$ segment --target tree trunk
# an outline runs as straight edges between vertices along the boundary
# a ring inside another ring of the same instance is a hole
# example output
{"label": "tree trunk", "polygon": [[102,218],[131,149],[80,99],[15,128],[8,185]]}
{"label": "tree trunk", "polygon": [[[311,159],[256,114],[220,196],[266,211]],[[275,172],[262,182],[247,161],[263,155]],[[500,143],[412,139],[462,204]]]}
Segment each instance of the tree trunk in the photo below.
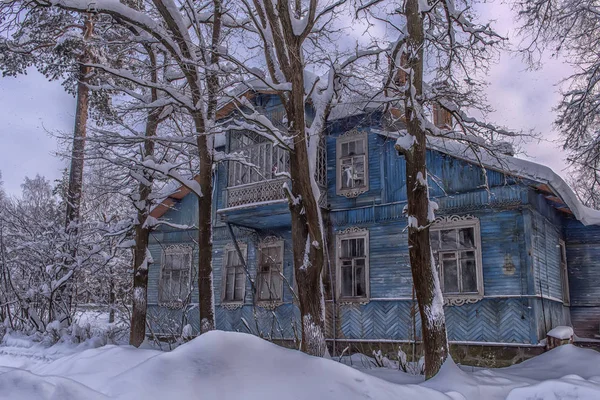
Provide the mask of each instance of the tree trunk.
{"label": "tree trunk", "polygon": [[[80,60],[77,89],[77,97],[75,121],[67,196],[65,227],[69,239],[68,246],[68,251],[73,263],[77,255],[77,246],[75,242],[78,231],[83,182],[84,158],[89,102],[89,89],[87,85],[91,68],[85,65],[89,61],[89,52],[85,43],[93,33],[93,23],[90,17],[86,16],[84,23],[83,42],[84,40],[83,50]],[[57,304],[63,303],[63,315],[70,323],[72,300],[72,284],[68,281],[57,291]],[[59,316],[55,308],[51,308],[50,322]]]}
{"label": "tree trunk", "polygon": [[198,196],[198,278],[199,300],[200,326],[200,333],[204,333],[215,329],[212,276],[212,195],[213,191],[212,176],[212,149],[210,148],[206,134],[199,133],[197,144],[199,153],[200,169],[198,176],[199,183],[202,191],[202,196]]}
{"label": "tree trunk", "polygon": [[[134,264],[133,295],[130,334],[130,344],[137,347],[141,345],[145,338],[147,311],[147,297],[148,271],[150,260],[148,247],[149,239],[152,227],[145,224],[149,215],[152,204],[150,197],[152,191],[153,173],[149,172],[145,177],[149,183],[140,182],[138,189],[140,207],[137,213],[137,225],[135,231]],[[148,113],[145,130],[144,152],[143,159],[145,160],[154,155],[155,144],[152,138],[156,136],[158,128],[160,114],[163,108],[157,108]],[[146,49],[151,63],[152,82],[158,81],[155,55],[151,47],[147,45]],[[151,89],[152,103],[158,99],[158,93],[156,89]]]}
{"label": "tree trunk", "polygon": [[436,269],[433,260],[430,243],[429,228],[430,222],[430,206],[427,182],[426,155],[426,133],[422,128],[418,118],[413,118],[412,111],[416,105],[412,105],[410,90],[414,90],[413,100],[421,101],[423,82],[423,46],[424,38],[422,17],[418,9],[419,0],[407,0],[405,7],[409,37],[408,38],[409,66],[411,70],[411,84],[407,90],[405,106],[408,134],[415,136],[415,144],[409,149],[399,149],[404,153],[406,161],[406,171],[408,214],[409,218],[408,237],[409,254],[413,280],[421,317],[425,355],[425,374],[428,379],[436,374],[447,357],[448,349],[442,294]]}
{"label": "tree trunk", "polygon": [[[304,82],[303,67],[301,63],[295,63],[292,67],[292,97],[287,107],[290,135],[295,138],[293,151],[290,155],[290,174],[292,183],[291,188],[293,197],[289,198],[289,206],[291,215],[293,256],[298,295],[302,329],[301,350],[311,355],[322,356],[326,353],[324,295],[323,296],[322,272],[325,261],[324,252],[325,243],[322,233],[322,219],[319,207],[313,189],[312,183],[314,179],[310,171],[310,161],[308,151],[308,140],[306,136],[305,121]],[[294,52],[296,59],[301,59],[301,48],[296,48]],[[302,199],[298,203],[295,199]]]}

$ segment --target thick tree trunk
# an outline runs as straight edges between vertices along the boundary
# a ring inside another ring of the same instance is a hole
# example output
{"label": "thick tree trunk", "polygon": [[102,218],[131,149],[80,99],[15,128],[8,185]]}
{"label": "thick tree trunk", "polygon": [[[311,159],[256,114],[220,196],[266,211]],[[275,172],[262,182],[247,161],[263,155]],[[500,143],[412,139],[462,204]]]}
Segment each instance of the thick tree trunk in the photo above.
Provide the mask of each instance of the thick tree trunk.
{"label": "thick tree trunk", "polygon": [[429,231],[430,217],[430,206],[427,182],[426,155],[426,133],[412,111],[416,105],[412,105],[410,92],[412,88],[415,94],[412,98],[420,102],[423,85],[423,48],[424,38],[422,17],[418,10],[418,0],[407,0],[405,4],[408,33],[409,66],[412,70],[412,82],[406,94],[407,98],[405,105],[408,134],[415,136],[415,144],[409,149],[399,149],[405,154],[409,225],[408,230],[408,246],[413,280],[421,317],[425,355],[425,377],[430,378],[436,374],[447,357],[448,349],[442,294],[431,251]]}
{"label": "thick tree trunk", "polygon": [[[322,233],[322,220],[320,210],[313,189],[312,182],[314,178],[310,171],[310,158],[308,152],[308,139],[306,135],[305,122],[304,80],[301,62],[291,68],[296,69],[292,74],[292,98],[288,106],[290,136],[295,138],[293,151],[290,155],[290,172],[292,184],[291,189],[293,197],[289,199],[289,206],[291,215],[294,267],[298,293],[302,330],[301,350],[311,355],[322,356],[326,353],[324,310],[324,298],[322,280],[322,272],[325,261],[324,250],[325,243]],[[297,59],[301,59],[301,49],[296,50]]]}
{"label": "thick tree trunk", "polygon": [[[148,245],[152,227],[145,223],[149,215],[152,203],[150,197],[152,191],[153,173],[149,172],[145,177],[148,182],[139,184],[138,191],[140,208],[137,213],[137,225],[135,231],[134,264],[133,297],[130,332],[130,344],[137,347],[141,345],[145,337],[147,313],[147,296],[148,272],[150,261]],[[160,114],[163,108],[158,108],[148,113],[145,130],[144,152],[143,156],[144,160],[154,155],[155,144],[152,138],[156,136],[158,128]],[[158,82],[155,55],[151,47],[147,45],[146,49],[151,63],[152,82]],[[158,100],[158,93],[156,89],[151,89],[152,102]]]}

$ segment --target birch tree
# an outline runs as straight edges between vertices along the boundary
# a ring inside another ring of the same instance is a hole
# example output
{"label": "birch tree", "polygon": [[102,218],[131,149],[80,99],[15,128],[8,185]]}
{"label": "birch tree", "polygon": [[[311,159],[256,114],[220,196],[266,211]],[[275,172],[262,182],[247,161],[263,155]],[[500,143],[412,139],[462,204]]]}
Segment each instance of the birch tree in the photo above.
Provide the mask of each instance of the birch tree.
{"label": "birch tree", "polygon": [[517,0],[512,2],[516,12],[523,41],[520,49],[532,67],[538,67],[543,54],[548,51],[554,56],[562,55],[575,71],[564,79],[562,97],[558,105],[555,126],[560,130],[563,148],[568,152],[567,160],[574,169],[578,179],[578,192],[583,195],[584,203],[598,206],[597,195],[600,183],[600,4],[595,0],[541,0],[527,1]]}

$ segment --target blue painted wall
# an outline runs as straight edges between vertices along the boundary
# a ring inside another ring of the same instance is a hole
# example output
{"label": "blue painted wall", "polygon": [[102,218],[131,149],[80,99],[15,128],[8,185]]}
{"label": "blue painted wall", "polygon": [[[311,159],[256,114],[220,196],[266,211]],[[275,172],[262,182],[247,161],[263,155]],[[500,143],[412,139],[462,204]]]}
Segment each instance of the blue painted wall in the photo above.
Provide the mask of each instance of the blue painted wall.
{"label": "blue painted wall", "polygon": [[[483,189],[484,173],[480,167],[435,151],[428,151],[428,166],[431,195],[440,206],[438,215],[472,215],[480,219],[484,289],[484,299],[476,303],[445,307],[449,340],[513,343],[536,343],[554,326],[569,323],[572,315],[575,324],[600,313],[600,228],[589,228],[567,218],[550,206],[543,196],[522,182],[496,171],[485,170],[489,188]],[[413,340],[412,321],[415,313],[418,340],[420,336],[419,314],[413,312],[412,281],[408,258],[406,220],[401,213],[406,203],[405,164],[393,147],[395,141],[369,130],[378,123],[371,118],[358,116],[332,124],[327,140],[328,200],[332,233],[353,226],[368,228],[370,235],[370,301],[366,304],[338,304],[336,334],[338,338],[374,340],[379,339]],[[299,331],[297,308],[293,302],[291,289],[285,287],[283,304],[272,311],[252,307],[250,284],[246,283],[245,305],[233,311],[221,306],[223,248],[232,241],[216,210],[225,207],[225,190],[227,186],[227,164],[220,164],[215,172],[215,223],[213,257],[213,276],[217,329],[248,331],[264,337],[294,339]],[[369,169],[369,191],[351,199],[336,195],[336,137],[355,126],[368,131]],[[257,229],[234,229],[238,242],[247,244],[249,273],[255,277],[257,245],[261,237],[272,235],[285,238],[284,274],[289,282],[294,282],[289,228],[284,208],[276,212],[267,208],[239,212],[236,221]],[[151,249],[155,262],[150,269],[149,314],[173,322],[187,320],[198,330],[197,309],[182,313],[157,306],[157,292],[162,246],[171,243],[190,243],[195,232],[162,228],[154,234]],[[558,243],[559,238],[567,241],[572,311],[563,306]],[[176,223],[195,223],[196,199],[190,194],[164,217]],[[580,331],[589,335],[590,323],[580,323]],[[333,270],[335,265],[335,251],[331,253]]]}

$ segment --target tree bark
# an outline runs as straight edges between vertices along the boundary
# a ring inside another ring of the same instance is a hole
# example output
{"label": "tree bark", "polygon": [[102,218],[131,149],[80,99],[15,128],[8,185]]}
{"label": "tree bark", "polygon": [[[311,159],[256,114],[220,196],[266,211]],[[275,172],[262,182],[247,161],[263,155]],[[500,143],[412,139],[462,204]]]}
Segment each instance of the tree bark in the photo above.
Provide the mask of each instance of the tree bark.
{"label": "tree bark", "polygon": [[[93,31],[93,23],[90,16],[86,16],[84,21],[83,42],[83,49],[79,61],[79,70],[77,88],[77,96],[75,122],[72,149],[67,196],[65,227],[69,240],[67,249],[71,259],[71,264],[77,256],[77,246],[74,242],[77,237],[83,184],[84,159],[89,103],[89,89],[87,85],[91,68],[85,64],[89,62],[90,53],[85,43],[91,36]],[[63,311],[64,316],[70,324],[72,301],[72,282],[67,282],[56,292],[55,299],[56,304],[64,303]],[[57,310],[52,306],[50,320],[54,320],[59,317]]]}
{"label": "tree bark", "polygon": [[[289,200],[289,206],[291,215],[293,256],[298,295],[302,329],[301,350],[311,355],[322,356],[326,353],[325,328],[325,316],[322,277],[323,266],[325,262],[324,249],[325,244],[322,232],[322,220],[320,211],[312,185],[313,177],[310,170],[310,161],[308,151],[308,140],[305,125],[304,74],[302,63],[291,63],[291,70],[292,94],[286,110],[288,116],[290,136],[294,137],[294,148],[290,156],[290,164],[291,188],[292,196]],[[300,47],[291,46],[292,59],[302,59],[302,51]]]}
{"label": "tree bark", "polygon": [[[80,59],[79,74],[77,88],[77,100],[73,141],[67,197],[66,218],[66,228],[76,234],[78,228],[70,226],[72,222],[77,221],[80,215],[80,209],[83,181],[84,155],[89,102],[89,89],[87,85],[91,68],[85,65],[89,60],[89,51],[85,45]],[[90,18],[86,17],[84,24],[85,28],[83,35],[84,43],[91,36],[93,29],[93,24]]]}
{"label": "tree bark", "polygon": [[[137,224],[135,230],[134,265],[133,292],[133,299],[130,330],[130,344],[136,347],[140,346],[145,338],[147,311],[147,293],[149,261],[148,244],[152,227],[145,223],[149,215],[152,203],[150,197],[152,191],[153,173],[149,172],[145,177],[149,183],[140,182],[138,189],[140,207],[137,212]],[[156,135],[160,123],[159,118],[162,108],[151,110],[148,114],[146,123],[143,160],[145,160],[154,155],[155,144],[153,139]],[[154,83],[158,82],[156,57],[151,47],[147,45],[146,49],[149,56],[151,67],[151,79]],[[152,103],[158,99],[158,93],[156,89],[151,89]]]}
{"label": "tree bark", "polygon": [[206,134],[198,135],[197,144],[199,153],[200,169],[198,176],[198,180],[202,191],[202,196],[198,197],[198,278],[199,300],[200,326],[200,333],[204,333],[215,329],[212,276],[212,195],[213,191],[212,174],[212,151],[209,146]]}
{"label": "tree bark", "polygon": [[[430,206],[427,182],[426,153],[426,133],[412,111],[416,107],[422,107],[421,103],[413,105],[412,101],[421,101],[423,86],[423,46],[424,42],[423,21],[418,8],[418,0],[407,0],[405,7],[407,21],[408,37],[409,66],[412,72],[410,76],[411,82],[407,90],[405,105],[408,134],[415,136],[415,144],[409,149],[397,149],[403,152],[406,162],[406,171],[408,214],[409,218],[408,237],[409,255],[415,291],[421,317],[425,355],[425,374],[428,379],[436,374],[447,357],[448,349],[442,294],[436,269],[433,260],[430,243],[429,229],[430,221]],[[415,94],[411,97],[411,88]]]}

